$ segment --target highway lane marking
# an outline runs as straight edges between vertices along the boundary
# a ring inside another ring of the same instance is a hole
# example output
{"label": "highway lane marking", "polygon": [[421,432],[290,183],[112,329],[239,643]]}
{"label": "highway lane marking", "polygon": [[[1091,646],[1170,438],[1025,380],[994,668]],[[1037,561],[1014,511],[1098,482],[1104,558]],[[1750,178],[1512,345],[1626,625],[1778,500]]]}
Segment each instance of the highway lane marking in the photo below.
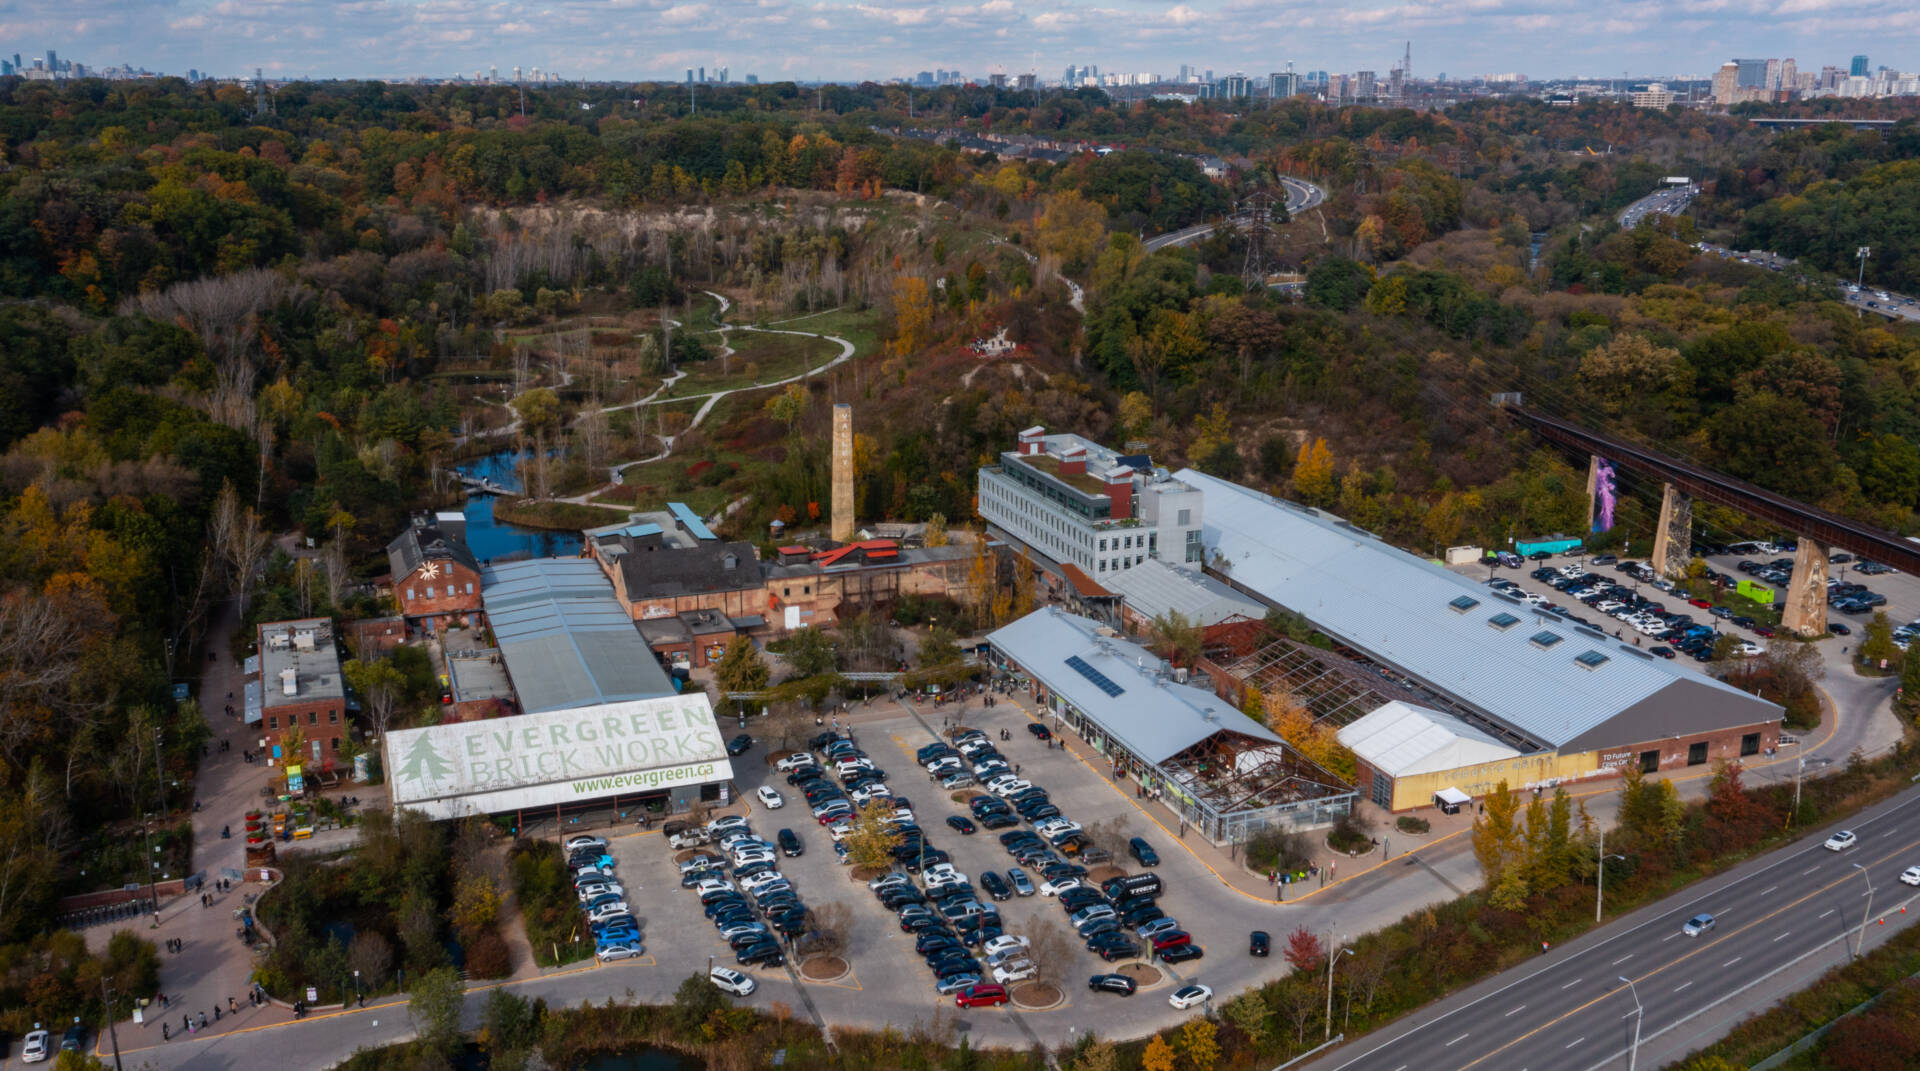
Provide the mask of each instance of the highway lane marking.
{"label": "highway lane marking", "polygon": [[1810,874],[1819,869],[1819,867],[1815,866],[1801,872],[1803,876]]}
{"label": "highway lane marking", "polygon": [[1893,830],[1889,830],[1881,834],[1882,838],[1893,835],[1899,830],[1895,829]]}
{"label": "highway lane marking", "polygon": [[1779,887],[1776,885],[1762,891],[1760,895],[1764,896],[1770,894],[1776,890]]}
{"label": "highway lane marking", "polygon": [[1528,1005],[1522,1004],[1507,1012],[1503,1017],[1509,1017],[1525,1009]]}
{"label": "highway lane marking", "polygon": [[1738,962],[1745,957],[1741,956],[1735,956],[1734,958],[1724,963],[1723,962],[1723,967],[1730,967]]}
{"label": "highway lane marking", "polygon": [[1791,931],[1784,931],[1773,939],[1773,942],[1776,943],[1781,940],[1784,939],[1790,935]]}
{"label": "highway lane marking", "polygon": [[1611,962],[1613,967],[1633,957],[1634,953],[1629,953]]}
{"label": "highway lane marking", "polygon": [[[1544,972],[1538,971],[1505,984],[1493,992],[1442,1013],[1439,1018],[1419,1027],[1412,1028],[1404,1033],[1381,1041],[1365,1051],[1356,1053],[1353,1057],[1336,1066],[1335,1071],[1345,1071],[1374,1056],[1384,1049],[1407,1040],[1421,1030],[1429,1029],[1445,1019],[1453,1016],[1466,1008],[1481,1006],[1493,996],[1505,994],[1521,985],[1530,983]],[[1735,888],[1747,880],[1757,880],[1760,875],[1789,866],[1795,860],[1819,849],[1812,844],[1794,851],[1790,844],[1777,850],[1783,854],[1777,862],[1761,866],[1755,873],[1744,878],[1737,878],[1722,887],[1693,896],[1688,903],[1688,907],[1696,907],[1710,896],[1722,894]],[[1868,818],[1861,819],[1860,824],[1867,824],[1883,820],[1899,821],[1918,809],[1915,805],[1919,800],[1901,801],[1897,799],[1882,805],[1884,809]],[[1595,948],[1631,937],[1642,937],[1652,928],[1669,925],[1668,921],[1663,917],[1648,920],[1600,939]],[[1771,918],[1787,908],[1795,907],[1832,887],[1835,882],[1788,902],[1784,906],[1735,932],[1744,932],[1760,922]],[[1574,1010],[1580,1010],[1613,995],[1614,990],[1596,997]],[[1488,1055],[1493,1055],[1539,1031],[1543,1026],[1520,1037]],[[1484,1061],[1488,1057],[1483,1056],[1472,1061],[1463,1067],[1472,1067]],[[1905,850],[1920,846],[1920,839],[1898,849]],[[1665,969],[1661,967],[1650,970],[1646,977]],[[1884,862],[1895,857],[1890,853],[1879,861]],[[1829,732],[1829,739],[1837,733],[1837,727]],[[1664,941],[1680,934],[1671,933]],[[1824,739],[1818,747],[1826,744]],[[1601,790],[1596,790],[1593,794],[1599,794]]]}
{"label": "highway lane marking", "polygon": [[1830,909],[1818,916],[1818,919],[1823,919],[1835,913],[1836,909]]}
{"label": "highway lane marking", "polygon": [[1469,1033],[1464,1033],[1445,1043],[1448,1048],[1460,1041],[1463,1040],[1469,1036]]}
{"label": "highway lane marking", "polygon": [[1573,986],[1578,984],[1584,980],[1583,978],[1577,978],[1561,986],[1560,989],[1563,991]]}
{"label": "highway lane marking", "polygon": [[1585,1041],[1584,1036],[1579,1037],[1564,1047],[1566,1049],[1571,1049]]}
{"label": "highway lane marking", "polygon": [[1675,932],[1662,939],[1662,943],[1664,943],[1682,935],[1680,932]]}
{"label": "highway lane marking", "polygon": [[[1829,892],[1849,877],[1836,879],[1778,907],[1773,911],[1709,944],[1703,944],[1692,952],[1680,955],[1674,961],[1650,969],[1638,980],[1646,980],[1705,952],[1707,948],[1725,941],[1740,933],[1744,933],[1775,917],[1815,897]],[[1463,1065],[1462,1071],[1480,1064],[1535,1035],[1622,991],[1623,987],[1611,990],[1579,1005]],[[1876,862],[1885,862],[1895,858],[1897,854],[1920,845],[1920,838],[1888,853]],[[1678,993],[1694,985],[1691,980],[1674,988],[1673,992]],[[1889,814],[1902,809],[1895,807]]]}

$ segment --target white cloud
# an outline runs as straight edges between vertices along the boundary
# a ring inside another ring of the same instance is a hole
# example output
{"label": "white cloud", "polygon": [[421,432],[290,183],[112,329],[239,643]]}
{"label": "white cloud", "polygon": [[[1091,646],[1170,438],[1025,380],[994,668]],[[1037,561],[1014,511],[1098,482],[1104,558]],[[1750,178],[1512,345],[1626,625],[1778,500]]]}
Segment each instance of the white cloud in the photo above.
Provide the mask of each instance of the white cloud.
{"label": "white cloud", "polygon": [[685,25],[706,18],[710,10],[705,3],[686,3],[676,5],[660,12],[660,21],[667,25]]}

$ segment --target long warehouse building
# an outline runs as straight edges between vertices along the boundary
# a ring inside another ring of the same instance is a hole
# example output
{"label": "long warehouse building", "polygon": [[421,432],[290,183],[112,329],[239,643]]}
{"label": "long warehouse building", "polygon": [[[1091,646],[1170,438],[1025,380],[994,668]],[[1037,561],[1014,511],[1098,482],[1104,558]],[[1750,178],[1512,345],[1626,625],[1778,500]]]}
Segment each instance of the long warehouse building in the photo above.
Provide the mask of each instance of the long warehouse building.
{"label": "long warehouse building", "polygon": [[1402,676],[1443,701],[1448,710],[1404,702],[1387,703],[1342,727],[1339,738],[1361,759],[1357,786],[1362,797],[1395,811],[1430,805],[1444,789],[1479,796],[1503,781],[1520,789],[1617,774],[1631,765],[1647,773],[1757,755],[1778,746],[1782,707],[1659,658],[1595,629],[1546,613],[1383,542],[1345,520],[1189,469],[1174,478],[1203,492],[1208,572],[1265,605],[1298,613],[1333,641],[1389,676]]}

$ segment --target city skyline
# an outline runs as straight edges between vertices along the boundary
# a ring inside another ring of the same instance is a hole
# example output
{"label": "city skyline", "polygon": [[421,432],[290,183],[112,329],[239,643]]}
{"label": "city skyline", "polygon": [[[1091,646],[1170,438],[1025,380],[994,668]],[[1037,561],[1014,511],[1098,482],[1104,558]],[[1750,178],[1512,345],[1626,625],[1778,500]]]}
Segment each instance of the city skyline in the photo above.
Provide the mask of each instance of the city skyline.
{"label": "city skyline", "polygon": [[1920,36],[1920,10],[1895,0],[1850,1],[1845,20],[1831,17],[1838,0],[1686,0],[1657,9],[1624,0],[1461,0],[1457,3],[1373,3],[1336,8],[1308,4],[1073,2],[1062,0],[925,5],[892,0],[566,0],[516,7],[484,0],[358,0],[337,4],[292,0],[150,0],[131,18],[126,5],[105,0],[29,1],[0,14],[0,51],[36,56],[52,50],[97,68],[119,66],[239,77],[260,68],[270,77],[385,78],[470,76],[476,70],[538,67],[566,79],[678,81],[688,66],[756,73],[761,81],[894,79],[932,68],[958,69],[971,78],[1033,72],[1052,82],[1068,63],[1172,77],[1183,64],[1254,75],[1283,68],[1388,72],[1411,38],[1416,79],[1444,71],[1456,79],[1521,70],[1536,79],[1710,77],[1728,55],[1798,56],[1803,69],[1847,64],[1855,53],[1870,53],[1876,66],[1920,65],[1912,55]]}

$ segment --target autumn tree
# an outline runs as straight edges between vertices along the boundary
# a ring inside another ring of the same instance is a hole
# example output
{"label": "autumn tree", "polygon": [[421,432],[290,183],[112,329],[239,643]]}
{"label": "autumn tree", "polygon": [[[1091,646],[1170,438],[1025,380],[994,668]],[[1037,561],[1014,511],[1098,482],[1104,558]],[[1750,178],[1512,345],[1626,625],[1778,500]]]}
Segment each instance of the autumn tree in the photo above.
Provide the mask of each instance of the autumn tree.
{"label": "autumn tree", "polygon": [[787,384],[783,390],[769,398],[764,405],[764,409],[770,417],[786,426],[789,437],[793,434],[798,422],[806,412],[808,397],[805,388],[799,383]]}
{"label": "autumn tree", "polygon": [[893,812],[891,806],[879,800],[874,800],[860,808],[842,842],[847,846],[849,859],[852,865],[867,870],[887,870],[893,865],[893,851],[902,841],[902,834],[890,821]]}
{"label": "autumn tree", "polygon": [[1591,350],[1581,359],[1576,376],[1583,390],[1610,415],[1618,415],[1632,408],[1650,405],[1657,396],[1685,394],[1691,390],[1691,371],[1677,350],[1658,345],[1642,334],[1623,334]]}
{"label": "autumn tree", "polygon": [[1257,1049],[1265,1044],[1271,1010],[1261,989],[1249,988],[1226,1002],[1222,1007],[1223,1017],[1245,1036],[1251,1045]]}
{"label": "autumn tree", "polygon": [[751,639],[744,635],[736,635],[729,642],[715,671],[715,676],[723,693],[749,693],[764,690],[770,679],[770,670]]}
{"label": "autumn tree", "polygon": [[1492,891],[1492,903],[1507,910],[1517,910],[1525,901],[1528,894],[1525,846],[1517,819],[1520,802],[1503,779],[1485,799],[1481,813],[1476,816],[1472,834],[1474,851],[1483,873],[1486,887]]}
{"label": "autumn tree", "polygon": [[1140,1057],[1142,1071],[1176,1071],[1177,1064],[1175,1051],[1162,1035],[1156,1033],[1148,1042]]}
{"label": "autumn tree", "polygon": [[1153,653],[1178,665],[1192,666],[1198,663],[1203,651],[1202,634],[1198,626],[1178,610],[1169,610],[1151,619],[1149,626],[1149,646]]}
{"label": "autumn tree", "polygon": [[1331,452],[1324,438],[1316,437],[1302,443],[1295,460],[1292,478],[1295,494],[1308,505],[1325,506],[1331,504],[1336,491],[1336,476]]}
{"label": "autumn tree", "polygon": [[1216,1024],[1209,1018],[1201,1016],[1192,1018],[1182,1027],[1180,1037],[1180,1049],[1187,1066],[1194,1071],[1212,1071],[1219,1059],[1220,1053]]}
{"label": "autumn tree", "polygon": [[1327,953],[1319,937],[1304,926],[1300,926],[1289,934],[1283,955],[1287,962],[1298,972],[1309,973],[1316,971],[1324,965]]}
{"label": "autumn tree", "polygon": [[804,627],[789,634],[782,655],[796,677],[805,678],[831,673],[835,670],[837,658],[834,644],[825,632],[813,627]]}
{"label": "autumn tree", "polygon": [[890,344],[892,352],[898,356],[912,356],[931,341],[932,308],[925,279],[918,276],[899,276],[894,281],[893,292],[895,327],[894,339]]}
{"label": "autumn tree", "polygon": [[1107,212],[1101,204],[1084,199],[1078,190],[1066,189],[1045,195],[1042,201],[1040,214],[1035,224],[1035,240],[1039,248],[1058,257],[1068,272],[1080,272],[1091,262],[1105,239]]}
{"label": "autumn tree", "polygon": [[370,662],[355,658],[342,665],[342,672],[360,700],[376,741],[384,738],[392,721],[397,706],[406,689],[406,679],[388,659],[380,658]]}

